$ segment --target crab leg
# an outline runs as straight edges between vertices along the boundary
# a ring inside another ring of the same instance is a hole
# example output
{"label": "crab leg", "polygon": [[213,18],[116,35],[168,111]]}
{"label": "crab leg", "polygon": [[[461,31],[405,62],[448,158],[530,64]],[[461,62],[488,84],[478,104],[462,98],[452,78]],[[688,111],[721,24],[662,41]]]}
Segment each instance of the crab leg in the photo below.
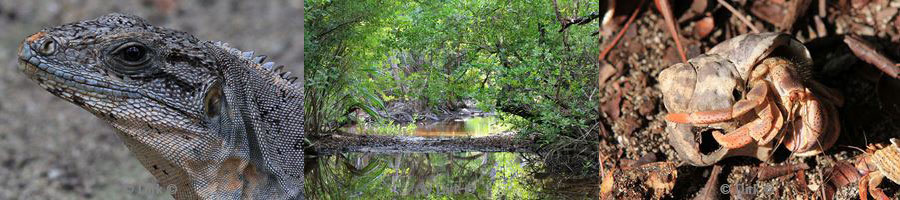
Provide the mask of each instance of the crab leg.
{"label": "crab leg", "polygon": [[763,80],[755,81],[754,82],[753,86],[744,99],[737,101],[732,107],[728,109],[708,111],[702,111],[690,113],[670,113],[664,118],[668,121],[679,123],[706,124],[726,121],[738,117],[763,104],[768,93],[769,87],[767,82]]}
{"label": "crab leg", "polygon": [[868,193],[871,192],[873,197],[880,200],[885,200],[890,199],[883,191],[877,187],[882,181],[884,176],[881,172],[875,172],[869,173],[864,176],[860,179],[858,187],[859,193],[859,199],[868,199]]}
{"label": "crab leg", "polygon": [[870,174],[868,173],[859,179],[858,188],[859,198],[860,200],[865,199],[867,200],[869,195],[868,194],[868,190],[869,180]]}
{"label": "crab leg", "polygon": [[755,141],[756,139],[758,145],[763,145],[772,141],[777,136],[781,129],[784,123],[784,118],[778,108],[774,102],[768,102],[766,107],[761,110],[759,115],[761,119],[767,119],[771,120],[772,125],[768,132],[758,132],[758,134],[751,134]]}
{"label": "crab leg", "polygon": [[725,134],[718,132],[714,132],[713,136],[716,141],[724,147],[730,149],[740,148],[748,144],[765,136],[768,138],[766,142],[771,141],[771,136],[773,139],[775,134],[770,133],[773,127],[773,112],[770,110],[775,107],[768,103],[765,109],[760,110],[758,118],[732,131]]}

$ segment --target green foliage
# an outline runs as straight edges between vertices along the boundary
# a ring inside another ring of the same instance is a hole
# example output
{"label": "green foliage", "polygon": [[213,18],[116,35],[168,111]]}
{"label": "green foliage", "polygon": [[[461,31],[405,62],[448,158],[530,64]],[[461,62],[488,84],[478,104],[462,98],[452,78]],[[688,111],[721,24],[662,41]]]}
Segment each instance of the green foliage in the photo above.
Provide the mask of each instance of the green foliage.
{"label": "green foliage", "polygon": [[[499,112],[522,135],[537,134],[544,145],[557,149],[596,146],[598,108],[595,99],[599,43],[591,33],[597,30],[599,20],[587,25],[574,25],[562,33],[552,1],[538,0],[499,1],[491,0],[405,1],[340,1],[314,0],[306,4],[306,65],[307,120],[310,128],[323,127],[340,122],[347,110],[354,107],[374,112],[388,101],[422,102],[428,110],[451,111],[464,107],[466,101],[474,101],[479,109]],[[559,0],[559,12],[566,17],[585,16],[599,8],[599,2]]]}
{"label": "green foliage", "polygon": [[497,154],[497,168],[500,169],[495,176],[495,178],[501,181],[495,181],[491,188],[491,199],[535,199],[536,197],[534,190],[529,190],[527,183],[528,181],[523,178],[527,171],[523,169],[522,165],[517,162],[514,154]]}
{"label": "green foliage", "polygon": [[383,48],[379,43],[383,34],[376,34],[382,26],[382,21],[391,15],[391,5],[379,3],[381,1],[336,1],[318,0],[320,1],[305,1],[305,14],[304,65],[306,102],[305,107],[306,125],[308,132],[319,133],[335,129],[338,124],[347,119],[343,117],[350,110],[354,108],[362,109],[371,115],[377,116],[375,110],[383,107],[383,103],[376,94],[376,89],[369,80],[368,74],[376,70],[371,64],[381,56],[368,51],[359,51],[359,49],[372,50]]}

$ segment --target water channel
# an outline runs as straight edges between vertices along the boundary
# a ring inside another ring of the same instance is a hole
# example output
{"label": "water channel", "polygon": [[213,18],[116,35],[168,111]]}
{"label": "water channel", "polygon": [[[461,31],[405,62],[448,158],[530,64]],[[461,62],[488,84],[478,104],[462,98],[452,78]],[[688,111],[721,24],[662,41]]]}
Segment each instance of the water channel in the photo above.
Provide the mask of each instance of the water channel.
{"label": "water channel", "polygon": [[[307,197],[313,199],[555,199],[564,195],[566,199],[575,198],[587,198],[596,199],[596,194],[589,187],[597,187],[595,180],[572,180],[560,175],[537,175],[533,173],[541,164],[530,162],[527,158],[536,154],[512,152],[467,152],[445,153],[357,153],[353,152],[322,156],[312,159],[307,159],[306,170]],[[362,134],[431,137],[478,137],[504,133],[508,129],[494,117],[477,117],[463,120],[401,126],[372,126],[360,125],[345,127],[343,131],[355,134]]]}

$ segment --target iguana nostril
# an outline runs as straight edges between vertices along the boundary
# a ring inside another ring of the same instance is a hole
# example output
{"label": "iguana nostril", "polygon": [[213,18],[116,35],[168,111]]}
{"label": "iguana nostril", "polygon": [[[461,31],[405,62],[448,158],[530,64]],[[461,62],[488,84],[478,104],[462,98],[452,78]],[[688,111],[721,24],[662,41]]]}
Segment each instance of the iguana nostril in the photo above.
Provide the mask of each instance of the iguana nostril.
{"label": "iguana nostril", "polygon": [[42,41],[42,42],[37,50],[41,55],[47,56],[53,54],[56,50],[56,45],[57,47],[56,41],[49,37]]}

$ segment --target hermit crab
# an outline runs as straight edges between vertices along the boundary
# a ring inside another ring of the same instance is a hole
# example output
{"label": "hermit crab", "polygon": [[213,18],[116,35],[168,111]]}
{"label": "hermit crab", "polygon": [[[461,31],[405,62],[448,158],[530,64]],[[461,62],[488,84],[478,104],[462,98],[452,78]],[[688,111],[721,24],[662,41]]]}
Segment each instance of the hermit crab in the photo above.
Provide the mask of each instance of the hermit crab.
{"label": "hermit crab", "polygon": [[900,182],[900,147],[897,146],[899,141],[895,138],[890,139],[891,144],[887,146],[880,144],[872,144],[868,145],[867,152],[857,161],[856,168],[864,175],[859,181],[858,187],[860,199],[867,199],[870,192],[877,199],[889,199],[883,191],[877,187],[885,177],[896,183]]}
{"label": "hermit crab", "polygon": [[[725,41],[714,47],[706,53],[683,63],[675,64],[662,71],[659,76],[660,86],[663,96],[663,102],[669,113],[666,117],[669,142],[684,161],[696,166],[708,166],[726,157],[737,156],[752,156],[766,162],[779,141],[796,156],[809,156],[818,154],[833,145],[839,135],[840,125],[836,108],[844,102],[839,93],[811,78],[810,71],[812,60],[808,51],[800,42],[783,33],[762,33],[741,35]],[[708,141],[700,141],[703,134],[710,134],[720,148],[707,152],[701,152],[700,144]]]}

